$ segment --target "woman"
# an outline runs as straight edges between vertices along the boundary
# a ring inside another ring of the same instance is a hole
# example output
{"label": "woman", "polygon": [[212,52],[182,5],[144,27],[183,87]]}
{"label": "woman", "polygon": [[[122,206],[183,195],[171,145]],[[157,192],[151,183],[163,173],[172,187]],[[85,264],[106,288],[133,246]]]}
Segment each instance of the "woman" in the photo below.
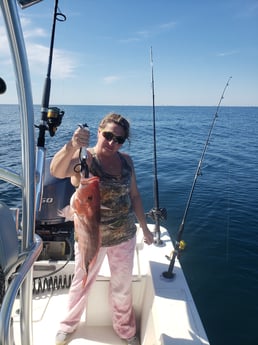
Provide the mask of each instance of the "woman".
{"label": "woman", "polygon": [[[80,267],[80,254],[77,243],[75,243],[75,269],[74,278],[69,293],[68,313],[62,321],[56,337],[56,345],[63,345],[67,343],[70,335],[77,327],[85,307],[85,301],[89,291],[96,278],[106,254],[107,254],[111,273],[110,284],[110,289],[113,327],[119,337],[126,340],[128,345],[135,345],[140,344],[136,336],[136,325],[134,312],[132,304],[131,285],[131,279],[136,238],[135,214],[143,232],[145,243],[153,244],[153,235],[147,226],[141,199],[137,186],[133,163],[129,155],[118,151],[129,136],[130,127],[128,121],[120,115],[112,113],[104,117],[99,126],[97,144],[92,148],[87,149],[88,156],[87,161],[90,175],[99,176],[100,180],[101,211],[100,228],[102,242],[95,265],[89,270],[86,285],[82,287],[82,271]],[[83,128],[78,128],[74,133],[72,138],[53,158],[50,168],[53,175],[59,178],[71,177],[71,182],[75,187],[79,186],[81,174],[78,170],[80,147],[88,147],[89,139],[89,131]]]}

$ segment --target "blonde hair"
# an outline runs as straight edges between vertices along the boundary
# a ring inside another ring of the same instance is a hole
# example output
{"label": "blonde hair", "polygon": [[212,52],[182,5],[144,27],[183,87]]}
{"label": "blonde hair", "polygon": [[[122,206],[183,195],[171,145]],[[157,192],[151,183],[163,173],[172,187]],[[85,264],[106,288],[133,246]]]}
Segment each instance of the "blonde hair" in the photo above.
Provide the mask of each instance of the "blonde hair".
{"label": "blonde hair", "polygon": [[112,112],[112,113],[107,114],[101,121],[99,125],[99,128],[103,129],[106,127],[107,123],[114,123],[120,126],[124,129],[125,134],[125,138],[128,139],[130,134],[130,125],[129,123],[122,115],[118,114]]}

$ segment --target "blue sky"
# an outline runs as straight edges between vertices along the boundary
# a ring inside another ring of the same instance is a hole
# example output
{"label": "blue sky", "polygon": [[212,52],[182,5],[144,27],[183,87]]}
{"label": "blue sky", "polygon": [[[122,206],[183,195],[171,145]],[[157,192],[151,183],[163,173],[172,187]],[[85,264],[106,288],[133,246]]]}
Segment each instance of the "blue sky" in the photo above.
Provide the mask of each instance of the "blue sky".
{"label": "blue sky", "polygon": [[[59,9],[68,17],[65,22],[56,22],[55,50],[52,68],[51,105],[60,104],[152,105],[151,83],[150,46],[153,50],[155,89],[155,97],[156,105],[217,105],[228,77],[233,76],[222,105],[244,105],[249,106],[258,105],[258,0],[59,0]],[[47,69],[54,0],[45,0],[29,8],[19,11],[25,35],[30,68],[34,103],[40,104]],[[14,77],[2,17],[0,17],[0,57],[1,65],[0,76],[5,79],[8,87],[7,92],[0,96],[0,103],[17,103]]]}

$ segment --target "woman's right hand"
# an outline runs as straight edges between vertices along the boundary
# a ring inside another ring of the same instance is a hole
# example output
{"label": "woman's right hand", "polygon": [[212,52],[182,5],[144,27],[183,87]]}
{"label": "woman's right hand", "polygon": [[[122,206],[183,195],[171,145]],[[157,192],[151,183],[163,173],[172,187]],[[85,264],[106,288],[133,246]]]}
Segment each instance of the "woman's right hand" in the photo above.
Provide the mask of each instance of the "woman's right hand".
{"label": "woman's right hand", "polygon": [[90,133],[88,129],[82,128],[77,128],[74,133],[70,141],[66,144],[55,154],[51,162],[50,167],[50,171],[52,175],[58,178],[62,178],[69,177],[75,175],[74,167],[79,163],[79,149],[82,147],[88,147],[89,143]]}
{"label": "woman's right hand", "polygon": [[76,129],[72,137],[71,142],[72,146],[77,149],[81,148],[82,147],[88,147],[89,145],[90,136],[90,132],[87,128],[81,127],[80,127]]}

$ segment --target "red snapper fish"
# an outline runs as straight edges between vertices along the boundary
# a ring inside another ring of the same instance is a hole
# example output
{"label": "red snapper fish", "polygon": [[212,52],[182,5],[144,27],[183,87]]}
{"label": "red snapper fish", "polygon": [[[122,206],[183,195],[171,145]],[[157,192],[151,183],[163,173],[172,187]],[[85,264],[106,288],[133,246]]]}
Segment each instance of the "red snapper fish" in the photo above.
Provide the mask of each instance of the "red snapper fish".
{"label": "red snapper fish", "polygon": [[83,280],[83,286],[86,283],[89,270],[96,260],[101,243],[101,239],[99,227],[100,217],[100,200],[99,177],[93,176],[94,177],[87,178],[81,177],[80,185],[72,197],[70,204],[74,214],[74,220],[75,234],[77,238],[80,254],[81,252],[82,263],[82,267],[85,272],[85,276]]}

